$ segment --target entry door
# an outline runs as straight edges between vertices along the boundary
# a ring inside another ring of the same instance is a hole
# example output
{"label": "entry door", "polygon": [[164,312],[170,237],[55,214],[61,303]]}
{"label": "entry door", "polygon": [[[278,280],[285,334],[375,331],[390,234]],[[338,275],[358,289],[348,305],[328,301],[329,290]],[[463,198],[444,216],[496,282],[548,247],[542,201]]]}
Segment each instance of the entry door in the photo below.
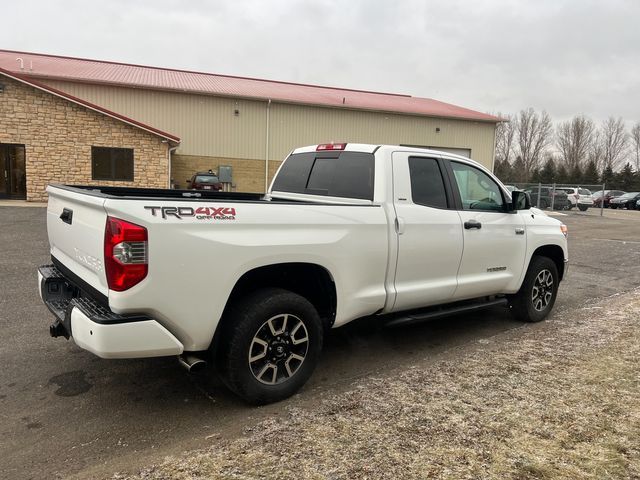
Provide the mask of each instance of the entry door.
{"label": "entry door", "polygon": [[408,153],[396,152],[393,156],[393,164],[394,206],[396,215],[397,261],[395,276],[396,300],[392,311],[401,311],[445,302],[453,296],[457,286],[456,276],[460,263],[463,247],[463,234],[459,214],[454,208],[451,191],[445,187],[443,166],[440,159],[418,156]]}
{"label": "entry door", "polygon": [[455,295],[457,299],[470,298],[507,292],[516,288],[523,268],[526,252],[526,236],[524,220],[518,212],[509,212],[507,208],[507,199],[498,184],[487,174],[480,169],[464,162],[450,161],[450,171],[456,193],[464,235],[464,251],[458,275],[458,288]]}
{"label": "entry door", "polygon": [[25,146],[12,144],[0,144],[0,197],[22,199],[26,198],[26,165]]}

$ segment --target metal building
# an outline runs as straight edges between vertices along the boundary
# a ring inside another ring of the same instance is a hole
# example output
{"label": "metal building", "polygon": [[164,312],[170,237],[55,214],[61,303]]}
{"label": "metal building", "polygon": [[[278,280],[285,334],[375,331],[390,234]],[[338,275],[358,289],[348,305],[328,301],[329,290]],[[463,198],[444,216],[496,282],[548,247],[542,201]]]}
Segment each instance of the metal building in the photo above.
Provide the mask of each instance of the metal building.
{"label": "metal building", "polygon": [[187,180],[195,171],[231,167],[234,187],[239,191],[264,191],[266,184],[286,155],[295,147],[316,143],[339,142],[380,143],[432,147],[470,156],[491,169],[493,165],[496,123],[501,119],[490,115],[430,99],[402,95],[299,84],[57,56],[0,50],[0,68],[50,87],[179,137],[181,141],[177,148],[172,149],[169,169],[172,183],[184,188]]}

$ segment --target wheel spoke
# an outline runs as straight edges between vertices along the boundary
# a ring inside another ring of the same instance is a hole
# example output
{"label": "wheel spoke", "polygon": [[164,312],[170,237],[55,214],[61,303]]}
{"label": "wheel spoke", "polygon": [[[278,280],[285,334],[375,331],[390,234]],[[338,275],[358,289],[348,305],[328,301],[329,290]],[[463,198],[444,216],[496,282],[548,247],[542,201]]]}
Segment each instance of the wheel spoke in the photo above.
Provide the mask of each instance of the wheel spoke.
{"label": "wheel spoke", "polygon": [[[254,337],[250,350],[249,362],[252,363],[256,361],[266,357],[268,348],[268,343],[260,338]],[[252,355],[255,345],[262,347],[262,351],[254,355]]]}
{"label": "wheel spoke", "polygon": [[[296,354],[292,353],[286,361],[285,363],[285,367],[288,375],[290,377],[298,370],[305,358],[301,356]],[[290,364],[292,360],[296,360],[300,362],[296,368],[292,370]]]}
{"label": "wheel spoke", "polygon": [[[294,328],[291,332],[290,336],[292,344],[294,345],[298,345],[302,343],[304,343],[308,341],[308,337],[306,329],[301,321]],[[302,327],[304,337],[302,338],[296,338],[297,331],[298,332],[301,328]]]}
{"label": "wheel spoke", "polygon": [[[276,317],[274,317],[268,320],[268,325],[272,335],[277,336],[283,334],[286,330],[287,322],[289,314],[284,314],[284,315]],[[274,322],[274,321],[279,318],[282,317],[283,319],[282,327],[280,329],[276,329]]]}
{"label": "wheel spoke", "polygon": [[[264,366],[256,376],[256,378],[264,383],[271,384],[275,384],[277,376],[277,370],[278,370],[276,365],[269,363]],[[271,381],[267,381],[263,380],[263,377],[270,368],[273,372]]]}

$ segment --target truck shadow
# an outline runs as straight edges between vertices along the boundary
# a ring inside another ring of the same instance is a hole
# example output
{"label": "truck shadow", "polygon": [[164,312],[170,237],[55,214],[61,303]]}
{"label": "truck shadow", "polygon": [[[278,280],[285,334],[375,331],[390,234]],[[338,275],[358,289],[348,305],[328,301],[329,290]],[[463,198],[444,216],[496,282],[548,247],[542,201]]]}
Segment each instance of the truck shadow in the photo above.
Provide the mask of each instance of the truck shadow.
{"label": "truck shadow", "polygon": [[[507,309],[498,307],[476,312],[425,321],[420,324],[402,327],[390,328],[385,327],[383,322],[375,318],[360,319],[343,327],[331,330],[325,339],[325,343],[320,363],[313,376],[301,392],[300,397],[316,394],[309,392],[323,389],[324,394],[337,393],[352,385],[353,381],[373,374],[382,375],[398,367],[438,357],[441,353],[465,344],[479,341],[522,325],[513,321]],[[209,367],[198,374],[192,375],[194,386],[213,399],[231,403],[237,407],[245,404],[228,393],[220,381],[212,373]]]}

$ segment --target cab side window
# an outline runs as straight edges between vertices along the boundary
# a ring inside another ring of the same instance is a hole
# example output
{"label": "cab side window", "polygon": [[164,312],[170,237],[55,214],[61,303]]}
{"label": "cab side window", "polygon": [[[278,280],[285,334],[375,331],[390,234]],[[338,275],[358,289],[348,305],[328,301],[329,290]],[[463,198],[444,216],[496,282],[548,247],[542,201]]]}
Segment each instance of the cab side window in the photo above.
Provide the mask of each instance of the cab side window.
{"label": "cab side window", "polygon": [[445,209],[448,207],[446,193],[443,178],[437,160],[432,158],[416,157],[409,157],[409,168],[411,187],[411,194],[413,203],[426,206]]}
{"label": "cab side window", "polygon": [[462,201],[463,210],[474,210],[505,211],[505,204],[501,190],[498,185],[492,178],[482,171],[470,165],[453,161],[450,164],[453,171],[459,193]]}

